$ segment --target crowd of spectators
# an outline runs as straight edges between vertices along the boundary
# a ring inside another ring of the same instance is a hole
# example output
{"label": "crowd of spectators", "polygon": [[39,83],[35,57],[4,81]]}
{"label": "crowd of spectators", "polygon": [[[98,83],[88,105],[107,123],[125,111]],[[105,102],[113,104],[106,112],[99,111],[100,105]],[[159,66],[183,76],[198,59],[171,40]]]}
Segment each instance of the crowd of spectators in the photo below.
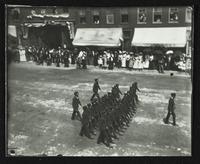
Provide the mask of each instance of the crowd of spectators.
{"label": "crowd of spectators", "polygon": [[[57,67],[68,67],[72,65],[76,64],[77,68],[82,69],[87,69],[87,65],[92,65],[99,68],[103,69],[107,69],[111,70],[115,68],[122,68],[130,70],[136,70],[141,71],[144,69],[158,70],[160,73],[164,73],[164,70],[174,70],[185,71],[186,69],[191,67],[190,60],[188,60],[184,53],[178,56],[173,54],[173,52],[169,54],[165,53],[161,55],[151,52],[147,53],[140,51],[130,52],[118,50],[109,50],[111,49],[103,50],[91,50],[88,48],[80,49],[76,48],[72,50],[67,49],[64,47],[59,47],[56,49],[50,49],[43,47],[40,48],[33,46],[29,47],[26,47],[23,51],[25,55],[26,61],[32,61],[39,65],[48,65],[46,66],[54,65]],[[17,61],[20,61],[19,57],[18,57]],[[20,57],[20,53],[21,50],[19,50],[19,55]]]}

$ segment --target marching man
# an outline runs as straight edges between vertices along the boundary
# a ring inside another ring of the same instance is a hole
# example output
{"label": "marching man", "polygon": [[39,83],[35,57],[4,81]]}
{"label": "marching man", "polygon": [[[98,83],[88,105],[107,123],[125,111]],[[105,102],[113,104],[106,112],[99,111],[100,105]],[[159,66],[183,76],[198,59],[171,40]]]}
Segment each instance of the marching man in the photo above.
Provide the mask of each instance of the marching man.
{"label": "marching man", "polygon": [[76,115],[78,115],[78,117],[81,121],[81,115],[78,109],[79,105],[82,106],[80,101],[79,98],[79,94],[76,90],[76,92],[74,92],[74,96],[72,102],[73,111],[72,115],[71,120],[74,120]]}
{"label": "marching man", "polygon": [[176,96],[176,93],[171,93],[171,96],[169,100],[168,107],[168,112],[166,118],[163,119],[164,123],[166,124],[170,123],[169,122],[170,115],[172,115],[173,119],[173,126],[177,125],[176,124],[176,116],[174,111],[175,109],[175,104],[174,100]]}

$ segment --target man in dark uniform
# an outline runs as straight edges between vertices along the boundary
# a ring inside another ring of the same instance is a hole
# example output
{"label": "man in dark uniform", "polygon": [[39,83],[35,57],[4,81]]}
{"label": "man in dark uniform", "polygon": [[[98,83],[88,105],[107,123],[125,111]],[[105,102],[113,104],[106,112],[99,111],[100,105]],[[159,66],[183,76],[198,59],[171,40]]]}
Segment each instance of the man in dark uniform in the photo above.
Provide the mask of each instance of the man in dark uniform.
{"label": "man in dark uniform", "polygon": [[171,96],[169,100],[168,107],[168,112],[166,118],[163,119],[164,123],[166,124],[170,123],[169,122],[170,115],[172,115],[173,119],[173,124],[175,127],[176,123],[176,116],[174,111],[175,109],[175,104],[174,100],[176,96],[176,93],[171,93]]}
{"label": "man in dark uniform", "polygon": [[160,73],[164,73],[164,58],[162,56],[162,58],[158,60],[158,72]]}
{"label": "man in dark uniform", "polygon": [[76,92],[74,92],[74,96],[72,102],[73,111],[71,119],[74,120],[76,115],[76,113],[81,121],[81,115],[78,109],[79,105],[82,106],[80,101],[79,98],[79,94],[76,90]]}
{"label": "man in dark uniform", "polygon": [[84,135],[89,138],[92,139],[91,135],[90,137],[89,128],[89,110],[88,106],[84,106],[83,108],[82,121],[81,120],[82,124],[82,127],[80,132],[79,135],[82,136]]}
{"label": "man in dark uniform", "polygon": [[68,50],[64,50],[64,67],[69,67],[69,51]]}
{"label": "man in dark uniform", "polygon": [[130,90],[132,96],[133,94],[133,96],[136,101],[137,104],[139,101],[138,97],[136,93],[137,91],[141,92],[140,91],[138,87],[137,82],[134,82],[131,87]]}
{"label": "man in dark uniform", "polygon": [[98,79],[95,79],[95,81],[93,85],[93,96],[91,98],[91,102],[96,95],[98,99],[99,100],[100,100],[99,93],[98,95],[98,90],[101,90],[100,85],[99,87]]}
{"label": "man in dark uniform", "polygon": [[122,93],[119,88],[119,84],[116,84],[112,89],[112,93],[115,98],[120,99],[120,93],[122,96]]}
{"label": "man in dark uniform", "polygon": [[56,67],[60,67],[60,56],[58,52],[60,51],[57,51],[56,54]]}
{"label": "man in dark uniform", "polygon": [[83,69],[87,69],[87,64],[86,59],[87,61],[86,57],[87,59],[87,55],[85,51],[83,52],[82,61],[82,67]]}

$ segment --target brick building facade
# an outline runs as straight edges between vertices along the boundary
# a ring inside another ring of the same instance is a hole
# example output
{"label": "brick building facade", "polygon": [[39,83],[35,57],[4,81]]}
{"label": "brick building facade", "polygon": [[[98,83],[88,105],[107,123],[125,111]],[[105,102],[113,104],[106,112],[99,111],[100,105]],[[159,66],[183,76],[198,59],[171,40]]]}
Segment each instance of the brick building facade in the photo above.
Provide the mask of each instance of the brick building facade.
{"label": "brick building facade", "polygon": [[[40,45],[44,43],[51,47],[62,46],[66,44],[73,48],[72,42],[76,34],[77,29],[88,28],[121,28],[123,33],[122,36],[122,43],[120,48],[129,51],[134,46],[132,42],[137,28],[151,28],[155,29],[164,28],[175,28],[182,27],[186,28],[186,43],[185,48],[187,54],[191,48],[191,42],[192,8],[187,6],[188,7],[125,7],[122,8],[118,7],[106,7],[102,8],[86,7],[83,8],[79,7],[58,7],[54,6],[44,7],[34,7],[30,6],[22,7],[13,7],[9,6],[7,11],[8,19],[8,25],[16,26],[17,36],[19,43],[20,44],[24,45],[28,43],[36,44]],[[44,35],[42,39],[39,36]],[[39,35],[36,38],[35,35]]]}

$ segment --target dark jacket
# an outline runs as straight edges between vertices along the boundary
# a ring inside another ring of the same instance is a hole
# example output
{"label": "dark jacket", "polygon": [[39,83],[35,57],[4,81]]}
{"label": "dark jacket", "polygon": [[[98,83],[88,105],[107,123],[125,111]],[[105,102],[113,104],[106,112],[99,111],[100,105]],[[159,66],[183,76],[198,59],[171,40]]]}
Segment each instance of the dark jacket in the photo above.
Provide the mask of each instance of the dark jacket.
{"label": "dark jacket", "polygon": [[99,82],[95,82],[93,86],[93,92],[96,92],[94,93],[99,92],[97,91],[101,89],[98,83]]}
{"label": "dark jacket", "polygon": [[174,112],[175,108],[175,103],[173,98],[171,97],[170,97],[168,105],[168,111],[170,112]]}
{"label": "dark jacket", "polygon": [[72,105],[74,109],[77,109],[80,104],[81,106],[81,103],[78,97],[76,96],[73,97]]}

